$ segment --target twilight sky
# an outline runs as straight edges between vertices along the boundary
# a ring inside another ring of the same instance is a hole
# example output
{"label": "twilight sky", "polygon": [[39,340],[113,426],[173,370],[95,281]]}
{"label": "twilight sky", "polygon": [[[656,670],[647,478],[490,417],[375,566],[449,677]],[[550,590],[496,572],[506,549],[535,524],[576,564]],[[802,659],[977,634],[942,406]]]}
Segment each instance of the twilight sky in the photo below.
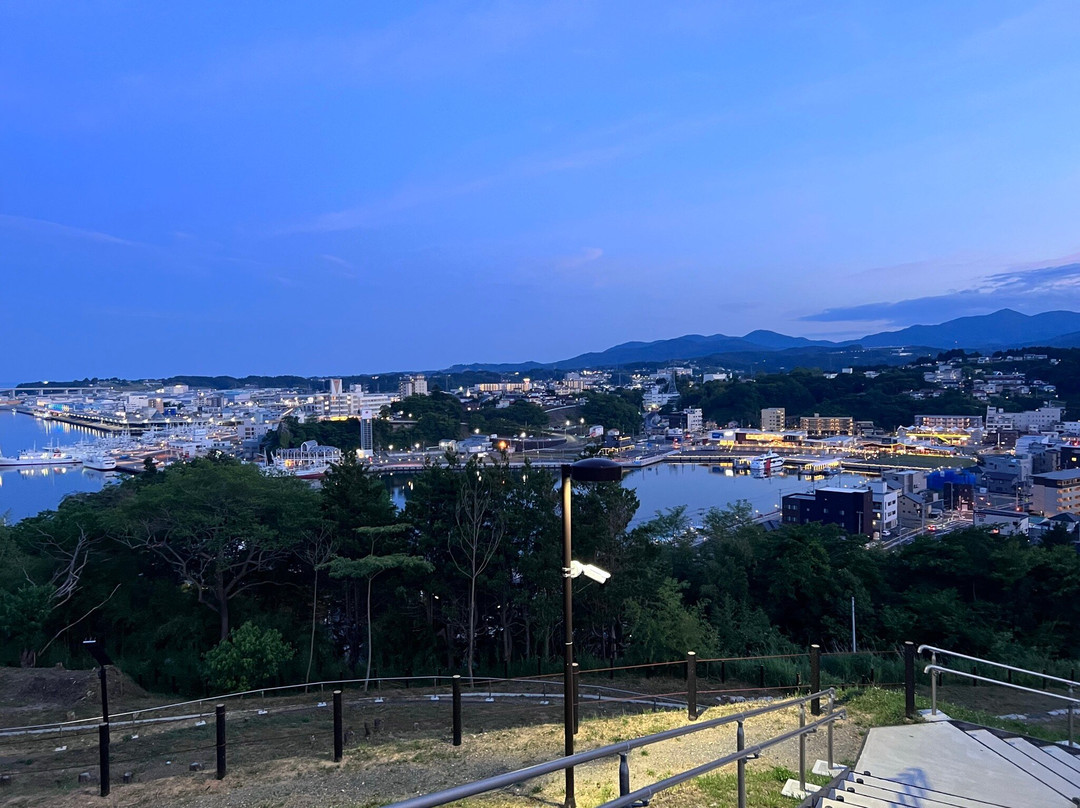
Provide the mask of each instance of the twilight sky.
{"label": "twilight sky", "polygon": [[630,340],[770,329],[804,336],[847,337],[1010,307],[1029,313],[1080,305],[1080,5],[1075,2],[633,2],[441,3],[0,2],[0,380],[184,373],[351,373],[440,368],[456,362],[552,361]]}

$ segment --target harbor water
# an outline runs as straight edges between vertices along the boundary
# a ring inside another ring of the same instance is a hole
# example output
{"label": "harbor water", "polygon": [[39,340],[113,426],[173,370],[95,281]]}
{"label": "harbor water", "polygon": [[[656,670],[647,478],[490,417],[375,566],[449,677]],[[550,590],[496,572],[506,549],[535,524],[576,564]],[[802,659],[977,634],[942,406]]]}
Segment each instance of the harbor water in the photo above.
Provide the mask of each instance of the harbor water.
{"label": "harbor water", "polygon": [[[792,472],[762,478],[734,471],[730,466],[661,463],[649,467],[633,470],[624,476],[623,485],[638,494],[640,506],[631,525],[638,525],[671,508],[685,506],[690,521],[696,524],[710,507],[722,508],[741,499],[749,502],[752,510],[761,515],[778,511],[782,496],[824,485],[855,487],[866,481],[861,475],[847,473],[827,478],[801,478]],[[99,472],[75,466],[0,469],[0,516],[11,522],[57,507],[64,496],[79,492],[99,491],[109,480],[118,479],[118,472]],[[6,410],[0,412],[0,454],[12,456],[23,450],[53,446],[69,446],[98,439],[95,434],[79,427],[40,419]],[[385,480],[396,506],[403,507],[409,494],[411,477],[390,477]]]}
{"label": "harbor water", "polygon": [[[17,468],[0,468],[0,520],[13,522],[57,506],[64,497],[70,494],[100,490],[107,480],[114,478],[115,472],[100,472],[69,465],[53,467],[44,466]],[[93,443],[97,438],[93,432],[76,426],[43,420],[8,410],[0,410],[0,455],[11,457],[24,450],[45,449],[51,446],[69,446],[84,442]]]}

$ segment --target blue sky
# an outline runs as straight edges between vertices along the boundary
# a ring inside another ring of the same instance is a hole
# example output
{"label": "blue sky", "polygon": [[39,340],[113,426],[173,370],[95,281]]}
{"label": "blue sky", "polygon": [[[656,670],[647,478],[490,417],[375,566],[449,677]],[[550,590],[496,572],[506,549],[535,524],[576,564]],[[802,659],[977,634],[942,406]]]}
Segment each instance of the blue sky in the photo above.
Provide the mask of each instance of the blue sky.
{"label": "blue sky", "polygon": [[439,368],[458,362],[551,361],[622,342],[766,328],[804,336],[847,337],[1010,306],[1029,313],[1080,306],[1080,48],[1080,6],[1073,2],[822,2],[258,3],[0,2],[0,380],[184,373],[350,373]]}

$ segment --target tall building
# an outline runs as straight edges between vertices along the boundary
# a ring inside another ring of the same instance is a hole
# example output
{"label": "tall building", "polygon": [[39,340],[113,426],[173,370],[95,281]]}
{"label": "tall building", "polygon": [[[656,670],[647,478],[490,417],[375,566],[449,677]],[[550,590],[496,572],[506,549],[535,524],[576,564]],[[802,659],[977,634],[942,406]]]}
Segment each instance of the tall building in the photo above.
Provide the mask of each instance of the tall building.
{"label": "tall building", "polygon": [[399,383],[399,398],[405,398],[412,395],[428,395],[428,387],[426,379],[423,375],[403,377]]}
{"label": "tall building", "polygon": [[370,409],[365,409],[360,411],[360,456],[364,457],[370,456],[373,451],[373,420],[375,413]]}
{"label": "tall building", "polygon": [[780,432],[784,430],[786,418],[785,408],[781,407],[776,407],[772,408],[766,408],[761,410],[761,430],[764,432]]}

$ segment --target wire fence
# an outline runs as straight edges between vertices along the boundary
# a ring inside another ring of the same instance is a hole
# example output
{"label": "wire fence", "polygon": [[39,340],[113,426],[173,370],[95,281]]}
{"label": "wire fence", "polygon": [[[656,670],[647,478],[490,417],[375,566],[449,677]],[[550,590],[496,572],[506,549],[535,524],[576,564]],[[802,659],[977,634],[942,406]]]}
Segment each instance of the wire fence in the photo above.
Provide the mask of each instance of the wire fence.
{"label": "wire fence", "polygon": [[[512,727],[562,723],[564,712],[563,674],[474,678],[433,675],[342,680],[273,687],[112,713],[104,726],[101,715],[48,724],[0,728],[0,782],[12,795],[83,784],[107,793],[114,785],[177,776],[205,778],[226,777],[230,770],[290,758],[337,760],[347,751],[408,738],[426,738],[454,743],[465,735]],[[573,695],[582,722],[605,716],[663,710],[685,710],[694,718],[710,706],[759,698],[777,698],[832,686],[845,687],[875,684],[902,687],[904,662],[901,653],[818,654],[814,653],[678,660],[642,665],[596,667],[577,671]]]}

